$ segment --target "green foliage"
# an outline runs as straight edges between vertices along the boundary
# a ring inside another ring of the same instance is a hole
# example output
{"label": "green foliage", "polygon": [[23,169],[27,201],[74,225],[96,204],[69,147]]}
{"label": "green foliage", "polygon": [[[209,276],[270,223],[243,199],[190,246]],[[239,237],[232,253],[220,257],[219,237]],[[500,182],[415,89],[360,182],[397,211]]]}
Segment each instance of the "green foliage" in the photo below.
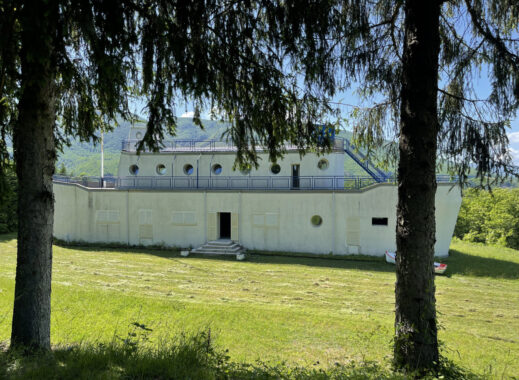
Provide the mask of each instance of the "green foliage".
{"label": "green foliage", "polygon": [[455,236],[459,238],[467,241],[484,243],[519,249],[519,189],[495,189],[491,192],[471,189],[465,192],[459,214],[455,230]]}
{"label": "green foliage", "polygon": [[67,171],[65,166],[62,162],[60,167],[56,172],[57,174],[62,175],[67,175]]}
{"label": "green foliage", "polygon": [[[438,125],[429,125],[438,130],[438,158],[448,172],[456,174],[462,183],[468,182],[468,177],[475,174],[480,185],[488,186],[507,177],[518,176],[519,170],[513,163],[508,147],[507,129],[519,106],[519,46],[517,38],[519,31],[518,19],[519,9],[512,0],[466,0],[437,3],[440,11],[438,34],[440,50],[437,60],[439,64],[439,74],[427,79],[437,83],[438,90],[431,93],[438,103]],[[303,56],[308,51],[303,62],[323,62],[329,73],[341,73],[325,81],[321,87],[347,89],[354,85],[361,101],[361,107],[339,104],[338,109],[348,107],[350,119],[345,121],[351,125],[355,135],[354,144],[364,146],[369,153],[373,148],[382,146],[386,140],[395,141],[400,137],[402,73],[404,69],[402,55],[406,39],[405,25],[411,24],[414,13],[405,13],[408,2],[402,1],[363,1],[327,2],[329,17],[325,34],[333,48],[329,48],[330,55],[324,58],[314,56],[317,47],[301,31],[307,26],[294,17],[280,27],[286,35],[295,35]],[[387,165],[391,167],[398,158],[398,145],[388,145]],[[488,95],[479,93],[478,83],[488,81],[490,90]],[[296,7],[304,8],[304,1],[294,1]],[[314,67],[310,64],[306,70]]]}
{"label": "green foliage", "polygon": [[5,176],[0,189],[0,233],[15,231],[17,227],[17,222],[18,218],[17,213],[17,179],[12,165],[5,168]]}
{"label": "green foliage", "polygon": [[[284,363],[270,364],[260,361],[254,363],[232,362],[226,350],[216,348],[211,337],[211,330],[203,331],[197,334],[179,334],[176,338],[160,342],[155,346],[147,345],[145,340],[132,329],[128,333],[129,339],[114,339],[109,344],[85,342],[67,347],[57,347],[51,352],[45,352],[29,357],[24,356],[22,352],[12,351],[0,352],[0,377],[7,380],[36,378],[42,380],[58,379],[62,380],[89,379],[249,379],[299,379],[303,380],[362,379],[405,379],[410,378],[374,362],[352,361],[347,364],[339,364],[326,368],[314,365],[302,366],[295,366]],[[446,360],[439,373],[420,377],[426,379],[475,379],[480,378]],[[132,325],[142,329],[141,324],[135,321]],[[151,331],[144,326],[145,336]]]}
{"label": "green foliage", "polygon": [[[180,102],[187,100],[195,106],[194,124],[206,127],[200,118],[200,109],[210,109],[214,117],[229,122],[229,134],[238,146],[238,158],[245,163],[256,162],[256,151],[249,151],[249,140],[265,145],[274,160],[282,153],[285,141],[290,141],[302,150],[308,147],[324,150],[317,131],[329,107],[324,100],[326,96],[314,85],[323,83],[329,93],[333,88],[330,76],[319,58],[326,56],[327,39],[315,40],[318,35],[324,37],[329,24],[328,4],[309,4],[304,8],[275,1],[225,4],[217,0],[202,2],[144,2],[133,0],[125,0],[112,3],[89,1],[76,2],[53,1],[54,11],[46,14],[60,32],[41,37],[52,43],[53,49],[50,63],[55,82],[56,112],[59,128],[55,129],[56,143],[62,147],[77,137],[80,141],[99,140],[98,130],[111,131],[121,117],[126,120],[136,120],[128,104],[137,98],[145,104],[146,128],[142,146],[157,148],[161,139],[169,133],[174,133],[179,124],[175,115]],[[0,161],[4,161],[8,136],[12,134],[18,117],[17,102],[23,88],[21,71],[22,41],[23,32],[43,21],[41,14],[35,14],[11,1],[1,2],[0,26]],[[301,87],[298,42],[301,38],[313,41],[312,46],[305,50],[305,86]],[[39,62],[45,58],[34,59],[35,52],[28,52],[28,62]],[[306,18],[299,14],[300,8],[309,11]],[[307,24],[312,27],[305,30],[298,27]],[[292,34],[285,26],[295,26]]]}

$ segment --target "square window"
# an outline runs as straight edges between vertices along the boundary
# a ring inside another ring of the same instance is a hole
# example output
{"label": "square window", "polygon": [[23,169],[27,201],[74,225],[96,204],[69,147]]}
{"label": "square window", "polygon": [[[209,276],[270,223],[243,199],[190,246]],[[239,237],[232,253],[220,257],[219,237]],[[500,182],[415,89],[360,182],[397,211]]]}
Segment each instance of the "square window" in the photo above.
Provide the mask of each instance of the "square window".
{"label": "square window", "polygon": [[388,226],[388,218],[386,217],[373,217],[372,220],[372,225]]}

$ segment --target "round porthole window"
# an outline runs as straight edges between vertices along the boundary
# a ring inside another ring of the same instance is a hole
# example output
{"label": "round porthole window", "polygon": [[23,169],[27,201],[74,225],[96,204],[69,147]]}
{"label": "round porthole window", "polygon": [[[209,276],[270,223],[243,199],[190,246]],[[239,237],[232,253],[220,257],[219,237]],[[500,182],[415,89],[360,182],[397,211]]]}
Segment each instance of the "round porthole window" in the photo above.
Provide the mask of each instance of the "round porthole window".
{"label": "round porthole window", "polygon": [[136,139],[140,140],[142,137],[142,133],[141,132],[137,132],[136,135]]}
{"label": "round porthole window", "polygon": [[160,164],[158,165],[157,165],[156,169],[156,173],[159,175],[165,175],[166,173],[166,168],[164,164]]}
{"label": "round porthole window", "polygon": [[220,175],[222,173],[222,169],[223,170],[221,165],[220,164],[216,164],[212,166],[212,172],[216,175]]}
{"label": "round porthole window", "polygon": [[131,175],[137,175],[139,171],[139,167],[138,166],[134,164],[129,167],[129,171]]}
{"label": "round porthole window", "polygon": [[188,175],[192,175],[194,171],[194,169],[192,165],[190,164],[186,164],[183,169],[185,174]]}
{"label": "round porthole window", "polygon": [[325,159],[321,159],[318,163],[317,165],[320,170],[327,170],[329,166],[329,162]]}
{"label": "round porthole window", "polygon": [[321,226],[323,221],[321,216],[317,215],[315,215],[311,217],[311,222],[313,226],[317,227]]}
{"label": "round porthole window", "polygon": [[279,164],[273,164],[270,169],[273,174],[279,174],[281,170],[281,168]]}

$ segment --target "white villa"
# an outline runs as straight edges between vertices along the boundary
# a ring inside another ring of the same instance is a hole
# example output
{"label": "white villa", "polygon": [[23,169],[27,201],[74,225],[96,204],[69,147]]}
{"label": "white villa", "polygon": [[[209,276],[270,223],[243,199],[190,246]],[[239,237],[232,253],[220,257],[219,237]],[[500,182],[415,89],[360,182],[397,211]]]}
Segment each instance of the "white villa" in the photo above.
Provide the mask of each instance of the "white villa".
{"label": "white villa", "polygon": [[[283,160],[275,164],[268,161],[268,154],[260,152],[260,168],[247,171],[232,170],[236,151],[232,144],[216,141],[170,141],[157,153],[144,152],[137,156],[135,146],[145,133],[142,127],[132,127],[129,138],[123,142],[117,178],[108,183],[100,180],[55,178],[54,189],[56,199],[54,233],[57,238],[67,241],[118,243],[133,245],[159,244],[184,248],[194,248],[219,239],[229,239],[250,250],[293,252],[345,255],[349,254],[384,255],[385,250],[396,250],[395,236],[397,189],[379,170],[362,161],[345,140],[335,137],[333,152],[323,155],[308,153],[301,158],[296,148],[289,146]],[[447,256],[461,201],[459,188],[439,179],[436,198],[437,256]],[[344,157],[350,157],[364,167],[371,177],[349,177],[344,175]]]}

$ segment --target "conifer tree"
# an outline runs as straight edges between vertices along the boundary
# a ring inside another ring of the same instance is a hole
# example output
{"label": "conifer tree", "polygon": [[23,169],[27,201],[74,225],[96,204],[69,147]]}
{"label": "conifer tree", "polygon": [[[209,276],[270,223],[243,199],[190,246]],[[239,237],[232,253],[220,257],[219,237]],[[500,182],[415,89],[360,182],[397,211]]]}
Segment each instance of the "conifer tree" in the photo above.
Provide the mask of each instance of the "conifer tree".
{"label": "conifer tree", "polygon": [[[507,128],[519,105],[519,6],[515,0],[463,0],[443,1],[402,0],[388,1],[349,0],[327,2],[330,28],[322,35],[307,39],[310,29],[304,16],[287,18],[281,25],[282,35],[298,36],[292,45],[306,68],[317,69],[329,94],[355,83],[361,96],[372,101],[368,107],[355,109],[351,116],[356,118],[354,131],[357,141],[369,148],[383,142],[384,138],[398,141],[398,194],[396,240],[397,244],[394,361],[396,368],[423,373],[437,368],[439,361],[433,264],[435,240],[435,202],[437,165],[442,164],[464,184],[470,175],[475,174],[481,186],[488,187],[507,177],[519,175],[508,148]],[[490,94],[480,94],[475,86],[482,72],[490,86]],[[292,8],[303,9],[307,2],[292,0]],[[326,56],[320,56],[321,51],[328,52]]]}
{"label": "conifer tree", "polygon": [[[269,16],[278,19],[276,34],[282,37],[281,44],[288,49],[290,57],[297,62],[306,88],[317,85],[329,98],[356,85],[358,95],[367,101],[366,107],[355,108],[350,116],[354,119],[354,134],[356,142],[370,149],[383,144],[385,139],[398,141],[396,152],[390,144],[391,158],[398,160],[398,195],[396,237],[397,248],[394,359],[395,366],[400,369],[423,372],[436,369],[439,361],[433,263],[435,240],[435,200],[437,167],[441,165],[456,177],[462,187],[474,174],[482,187],[489,187],[507,178],[519,176],[518,167],[513,163],[508,146],[507,129],[519,106],[519,7],[516,0],[393,0],[332,0],[317,2],[302,0],[289,0],[283,12],[274,12]],[[489,84],[490,94],[481,94],[475,85],[482,75]]]}
{"label": "conifer tree", "polygon": [[[132,119],[128,104],[131,96],[145,97],[148,122],[141,148],[157,149],[166,130],[173,133],[176,125],[175,104],[188,98],[196,104],[195,123],[201,124],[199,110],[203,107],[219,109],[232,124],[230,135],[239,148],[239,161],[257,163],[256,152],[248,148],[260,144],[266,146],[273,161],[282,153],[284,141],[289,141],[303,150],[312,146],[321,149],[313,122],[321,118],[326,108],[313,91],[301,91],[297,86],[297,76],[290,70],[286,70],[278,39],[269,24],[277,20],[263,18],[262,1],[232,2],[212,0],[201,2],[134,0],[109,1],[87,0],[44,0],[33,2],[0,0],[0,161],[4,169],[9,161],[7,141],[12,136],[18,183],[18,249],[11,343],[37,349],[50,349],[50,309],[54,199],[52,185],[57,149],[72,137],[85,141],[96,140],[95,132],[102,126],[113,125],[117,117]],[[276,13],[284,6],[275,2],[267,2],[270,10]],[[0,170],[0,178],[6,177]]]}
{"label": "conifer tree", "polygon": [[61,175],[65,175],[65,176],[67,175],[67,171],[65,166],[64,163],[62,163],[58,171],[56,172]]}

